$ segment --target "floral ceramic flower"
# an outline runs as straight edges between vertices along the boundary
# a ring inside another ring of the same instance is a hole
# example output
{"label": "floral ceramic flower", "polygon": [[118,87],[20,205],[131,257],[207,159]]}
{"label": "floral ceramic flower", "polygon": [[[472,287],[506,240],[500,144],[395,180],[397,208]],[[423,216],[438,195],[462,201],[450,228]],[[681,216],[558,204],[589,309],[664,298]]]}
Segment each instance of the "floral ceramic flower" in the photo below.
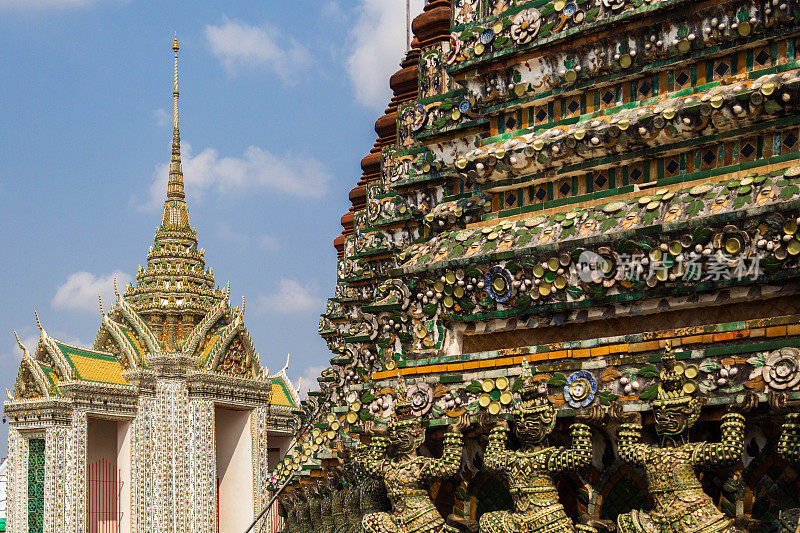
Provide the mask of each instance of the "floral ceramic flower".
{"label": "floral ceramic flower", "polygon": [[758,368],[751,375],[751,379],[761,374],[768,387],[774,390],[784,390],[795,389],[800,382],[800,359],[798,356],[800,350],[793,348],[783,348],[769,354],[765,357],[761,355],[751,359],[749,362]]}
{"label": "floral ceramic flower", "polygon": [[596,221],[592,219],[585,221],[580,227],[579,232],[580,236],[585,236],[593,231],[594,231],[596,225]]}
{"label": "floral ceramic flower", "polygon": [[511,295],[513,284],[511,273],[499,266],[496,266],[491,268],[484,278],[485,290],[488,296],[498,302],[502,303],[507,301]]}
{"label": "floral ceramic flower", "polygon": [[408,396],[411,401],[413,412],[415,416],[421,416],[428,412],[432,406],[434,397],[433,391],[427,383],[418,383],[411,386],[408,391]]}
{"label": "floral ceramic flower", "polygon": [[564,389],[564,399],[574,408],[578,408],[588,406],[594,399],[597,389],[597,383],[592,374],[584,370],[580,370],[575,372],[568,377]]}
{"label": "floral ceramic flower", "polygon": [[531,42],[538,33],[541,25],[541,15],[538,9],[532,8],[519,12],[513,19],[510,33],[515,42],[522,45]]}
{"label": "floral ceramic flower", "polygon": [[417,104],[417,106],[413,108],[413,120],[411,125],[414,132],[420,131],[425,125],[427,118],[427,114],[425,108],[421,104]]}

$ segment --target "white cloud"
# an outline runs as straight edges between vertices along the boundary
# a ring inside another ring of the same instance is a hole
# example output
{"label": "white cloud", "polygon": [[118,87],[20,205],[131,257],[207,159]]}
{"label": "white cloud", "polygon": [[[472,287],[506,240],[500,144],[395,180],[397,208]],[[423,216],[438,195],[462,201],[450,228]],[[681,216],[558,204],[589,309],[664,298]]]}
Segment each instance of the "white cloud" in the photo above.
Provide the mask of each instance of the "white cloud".
{"label": "white cloud", "polygon": [[298,391],[298,394],[301,399],[305,397],[309,390],[315,390],[319,389],[319,383],[317,379],[326,367],[324,366],[308,366],[303,372],[300,382],[300,387]]}
{"label": "white cloud", "polygon": [[260,297],[259,310],[264,313],[283,314],[296,314],[316,312],[321,312],[323,308],[323,301],[315,295],[317,288],[315,285],[304,285],[296,280],[284,278],[279,281],[279,287],[277,291],[268,295],[263,295]]}
{"label": "white cloud", "polygon": [[205,35],[212,52],[222,63],[229,73],[234,73],[243,68],[253,68],[262,67],[272,71],[284,82],[295,81],[297,73],[310,65],[311,57],[307,49],[292,39],[281,34],[276,28],[266,25],[260,26],[250,25],[240,21],[224,18],[221,25],[205,25]]}
{"label": "white cloud", "polygon": [[164,108],[161,108],[154,110],[153,115],[159,128],[163,128],[172,123],[173,118]]}
{"label": "white cloud", "polygon": [[[209,191],[222,194],[250,193],[265,190],[281,192],[295,197],[319,199],[327,193],[330,176],[321,162],[311,156],[290,154],[276,155],[269,151],[251,145],[240,157],[221,157],[215,148],[207,148],[195,155],[190,144],[186,142],[181,142],[182,162],[186,192],[191,198],[199,200]],[[156,168],[150,190],[150,196],[147,207],[153,209],[161,206],[166,196],[169,168],[169,163],[165,162]]]}
{"label": "white cloud", "polygon": [[104,302],[113,302],[115,298],[114,293],[114,278],[116,277],[118,286],[122,291],[126,284],[132,281],[132,277],[121,271],[116,271],[105,276],[97,276],[87,271],[80,271],[69,275],[66,281],[58,287],[55,295],[51,301],[51,305],[54,309],[79,311],[90,313],[99,312],[98,299],[98,293],[102,297]]}
{"label": "white cloud", "polygon": [[273,252],[279,250],[279,243],[276,238],[268,234],[263,234],[256,237],[251,237],[244,233],[232,229],[227,222],[223,222],[218,225],[216,232],[218,238],[225,240],[243,248],[245,247],[256,246],[260,249],[267,252]]}
{"label": "white cloud", "polygon": [[[20,340],[24,346],[25,346],[32,355],[34,355],[39,341],[40,335],[37,331],[37,333],[24,336]],[[19,358],[21,358],[22,351],[18,349]]]}
{"label": "white cloud", "polygon": [[[40,336],[38,330],[36,333],[26,334],[20,334],[20,341],[27,349],[31,355],[34,355],[37,347]],[[10,339],[11,343],[7,352],[3,354],[3,359],[10,359],[11,361],[18,362],[22,359],[22,351],[19,347],[13,333],[11,333]]]}
{"label": "white cloud", "polygon": [[[406,50],[406,2],[379,0],[361,0],[357,10],[359,17],[351,32],[353,43],[352,51],[347,61],[347,67],[355,92],[357,100],[363,105],[374,108],[379,112],[386,107],[391,97],[391,91],[389,87],[389,78],[397,70]],[[411,0],[412,18],[423,10],[425,0]]]}

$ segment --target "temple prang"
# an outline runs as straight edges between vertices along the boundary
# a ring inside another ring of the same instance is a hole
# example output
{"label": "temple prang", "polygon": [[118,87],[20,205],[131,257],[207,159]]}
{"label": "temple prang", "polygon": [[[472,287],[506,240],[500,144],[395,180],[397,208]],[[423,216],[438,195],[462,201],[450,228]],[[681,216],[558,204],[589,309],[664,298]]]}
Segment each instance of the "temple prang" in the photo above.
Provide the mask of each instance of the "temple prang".
{"label": "temple prang", "polygon": [[[334,357],[302,405],[310,428],[273,472],[276,485],[315,483],[333,469],[365,469],[389,497],[391,509],[349,517],[347,531],[560,531],[676,532],[795,531],[800,513],[797,415],[800,396],[800,312],[797,302],[800,274],[800,107],[800,6],[797,2],[597,0],[434,0],[414,20],[411,48],[390,80],[393,97],[374,127],[379,138],[361,164],[363,175],[349,194],[352,205],[333,244],[338,254],[338,280],[318,327]],[[439,479],[425,479],[423,463],[456,456],[462,455],[458,468]],[[465,416],[470,420],[458,439],[445,429]],[[358,482],[346,481],[347,502],[359,493]],[[397,417],[416,421],[398,434]]]}

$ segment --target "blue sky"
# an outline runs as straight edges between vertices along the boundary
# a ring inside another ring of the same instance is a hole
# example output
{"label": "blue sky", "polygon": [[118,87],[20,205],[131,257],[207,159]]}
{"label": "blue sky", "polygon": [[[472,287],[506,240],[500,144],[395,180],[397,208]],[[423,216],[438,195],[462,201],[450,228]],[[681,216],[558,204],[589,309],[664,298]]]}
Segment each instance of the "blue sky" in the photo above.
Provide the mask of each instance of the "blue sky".
{"label": "blue sky", "polygon": [[[166,191],[166,166],[170,156],[172,88],[172,34],[177,30],[180,43],[180,116],[184,169],[191,220],[220,287],[231,281],[233,305],[247,296],[247,321],[264,365],[277,372],[291,352],[290,377],[314,378],[331,357],[316,332],[318,317],[335,284],[335,253],[331,241],[341,230],[339,219],[349,206],[347,195],[360,176],[360,161],[375,141],[374,124],[389,100],[388,76],[396,70],[405,50],[405,3],[401,0],[309,0],[244,2],[111,0],[0,0],[0,236],[4,251],[0,264],[0,387],[12,388],[20,356],[13,334],[15,329],[31,351],[38,337],[33,312],[36,308],[48,334],[68,342],[90,346],[99,325],[98,291],[111,303],[113,275],[131,280],[146,255],[160,217],[159,208]],[[423,0],[413,0],[412,11],[420,12]],[[0,437],[4,441],[8,425],[2,425]]]}

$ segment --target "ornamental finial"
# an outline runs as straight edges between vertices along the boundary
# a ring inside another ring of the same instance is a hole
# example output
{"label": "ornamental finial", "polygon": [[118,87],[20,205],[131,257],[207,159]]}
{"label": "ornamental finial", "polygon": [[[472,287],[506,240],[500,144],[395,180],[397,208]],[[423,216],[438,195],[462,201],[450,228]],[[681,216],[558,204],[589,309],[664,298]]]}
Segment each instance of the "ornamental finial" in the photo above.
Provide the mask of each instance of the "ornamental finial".
{"label": "ornamental finial", "polygon": [[98,294],[98,299],[101,316],[105,316],[105,315],[102,302],[102,298],[100,294]]}
{"label": "ornamental finial", "polygon": [[21,350],[25,351],[26,349],[23,344],[22,344],[16,331],[14,331],[14,335],[17,343],[19,347]]}
{"label": "ornamental finial", "polygon": [[43,328],[40,322],[37,311],[35,309],[34,311],[35,318],[36,320],[37,326],[40,331],[44,329]]}
{"label": "ornamental finial", "polygon": [[175,35],[172,47],[174,54],[174,79],[173,98],[174,102],[173,109],[174,114],[173,127],[172,155],[170,164],[169,173],[168,190],[167,194],[168,200],[175,199],[181,200],[185,199],[182,169],[181,165],[180,146],[179,121],[178,103],[179,97],[178,58],[178,52],[179,48],[177,40],[177,35]]}

